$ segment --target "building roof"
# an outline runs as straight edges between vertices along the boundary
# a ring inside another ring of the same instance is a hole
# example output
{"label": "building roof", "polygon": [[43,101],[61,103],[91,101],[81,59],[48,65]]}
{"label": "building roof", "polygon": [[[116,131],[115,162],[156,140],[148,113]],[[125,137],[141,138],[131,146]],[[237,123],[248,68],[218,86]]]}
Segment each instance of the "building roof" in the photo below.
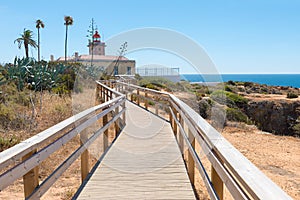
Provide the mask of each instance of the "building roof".
{"label": "building roof", "polygon": [[[119,56],[103,55],[93,55],[93,60],[96,61],[115,61],[117,60]],[[92,59],[92,55],[79,55],[77,59],[75,59],[75,56],[67,57],[67,61],[90,61]],[[125,61],[129,61],[129,59],[123,56],[121,56],[119,60]],[[65,57],[60,57],[56,60],[59,61],[64,61]]]}

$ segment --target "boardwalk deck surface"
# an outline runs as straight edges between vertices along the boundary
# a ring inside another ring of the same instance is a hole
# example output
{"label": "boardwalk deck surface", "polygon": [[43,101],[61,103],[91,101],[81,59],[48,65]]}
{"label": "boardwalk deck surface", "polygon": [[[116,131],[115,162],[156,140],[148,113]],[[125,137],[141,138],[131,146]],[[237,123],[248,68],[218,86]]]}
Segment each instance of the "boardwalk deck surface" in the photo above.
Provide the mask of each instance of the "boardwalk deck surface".
{"label": "boardwalk deck surface", "polygon": [[186,171],[184,163],[182,159],[181,154],[171,128],[170,124],[150,113],[131,103],[127,102],[126,121],[127,124],[119,137],[110,149],[102,161],[80,193],[78,199],[165,199],[195,199],[194,193]]}

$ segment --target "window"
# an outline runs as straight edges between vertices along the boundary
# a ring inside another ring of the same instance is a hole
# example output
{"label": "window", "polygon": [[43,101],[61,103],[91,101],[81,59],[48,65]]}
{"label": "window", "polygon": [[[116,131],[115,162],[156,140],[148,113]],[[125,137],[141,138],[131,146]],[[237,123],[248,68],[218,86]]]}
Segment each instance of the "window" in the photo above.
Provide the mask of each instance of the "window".
{"label": "window", "polygon": [[130,75],[131,75],[131,67],[128,66],[127,69],[127,73],[125,74]]}
{"label": "window", "polygon": [[114,68],[114,75],[118,75],[118,67],[116,65]]}

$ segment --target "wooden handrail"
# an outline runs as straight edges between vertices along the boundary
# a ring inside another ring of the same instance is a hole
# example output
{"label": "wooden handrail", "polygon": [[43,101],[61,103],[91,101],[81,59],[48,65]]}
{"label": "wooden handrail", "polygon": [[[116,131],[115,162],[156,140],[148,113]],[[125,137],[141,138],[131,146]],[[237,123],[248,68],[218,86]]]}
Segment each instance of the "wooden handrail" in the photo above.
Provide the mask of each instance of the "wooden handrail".
{"label": "wooden handrail", "polygon": [[[168,120],[166,116],[163,117],[170,122],[173,127],[174,134],[179,138],[178,144],[182,144],[181,137],[183,137],[184,141],[188,148],[190,156],[198,169],[202,177],[210,195],[211,199],[223,199],[223,185],[224,183],[234,199],[293,199],[264,174],[252,163],[227,141],[224,137],[196,112],[183,102],[173,95],[165,92],[156,91],[127,83],[117,82],[116,87],[120,92],[127,93],[131,93],[128,95],[137,95],[136,90],[142,91],[145,94],[152,94],[167,97],[168,110],[170,117]],[[212,173],[209,178],[207,171],[209,170],[204,168],[193,144],[193,140],[196,140],[199,145],[211,164],[212,169]],[[144,96],[140,98],[157,102],[157,100],[148,95],[147,97],[139,92],[138,96]],[[190,138],[188,133],[184,132],[183,124],[187,125],[188,131],[194,138]],[[189,178],[194,179],[194,173],[192,169]],[[133,97],[131,101],[135,101]]]}
{"label": "wooden handrail", "polygon": [[[6,170],[0,176],[0,191],[1,191],[18,179],[23,176],[24,180],[25,199],[39,199],[54,183],[71,164],[81,155],[84,160],[88,161],[88,154],[83,154],[83,152],[87,152],[87,148],[104,132],[108,130],[111,125],[120,126],[120,124],[125,124],[125,96],[97,81],[97,93],[100,89],[106,93],[106,98],[107,101],[101,104],[88,109],[61,122],[22,142],[0,153],[0,167],[1,171]],[[113,118],[108,121],[94,133],[85,141],[81,142],[80,147],[75,150],[58,168],[39,185],[37,168],[42,162],[80,133],[85,129],[96,122],[103,117],[107,117],[110,112]],[[90,169],[81,169],[84,170],[89,170],[85,172],[81,175],[88,173]],[[114,129],[119,130],[124,127],[117,127]],[[123,123],[117,123],[117,121],[122,122]],[[115,110],[119,111],[116,114]],[[108,139],[106,136],[104,140]]]}

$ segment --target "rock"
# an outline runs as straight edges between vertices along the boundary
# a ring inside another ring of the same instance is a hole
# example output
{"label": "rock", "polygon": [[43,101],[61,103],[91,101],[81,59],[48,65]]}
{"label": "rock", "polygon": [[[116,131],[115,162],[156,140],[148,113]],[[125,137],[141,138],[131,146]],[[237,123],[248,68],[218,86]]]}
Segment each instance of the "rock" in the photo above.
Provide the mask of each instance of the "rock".
{"label": "rock", "polygon": [[261,130],[269,132],[280,135],[295,135],[293,136],[299,135],[293,127],[298,123],[297,120],[300,115],[300,101],[294,101],[276,100],[278,101],[272,100],[252,100],[248,102],[248,105],[245,111],[248,116]]}

